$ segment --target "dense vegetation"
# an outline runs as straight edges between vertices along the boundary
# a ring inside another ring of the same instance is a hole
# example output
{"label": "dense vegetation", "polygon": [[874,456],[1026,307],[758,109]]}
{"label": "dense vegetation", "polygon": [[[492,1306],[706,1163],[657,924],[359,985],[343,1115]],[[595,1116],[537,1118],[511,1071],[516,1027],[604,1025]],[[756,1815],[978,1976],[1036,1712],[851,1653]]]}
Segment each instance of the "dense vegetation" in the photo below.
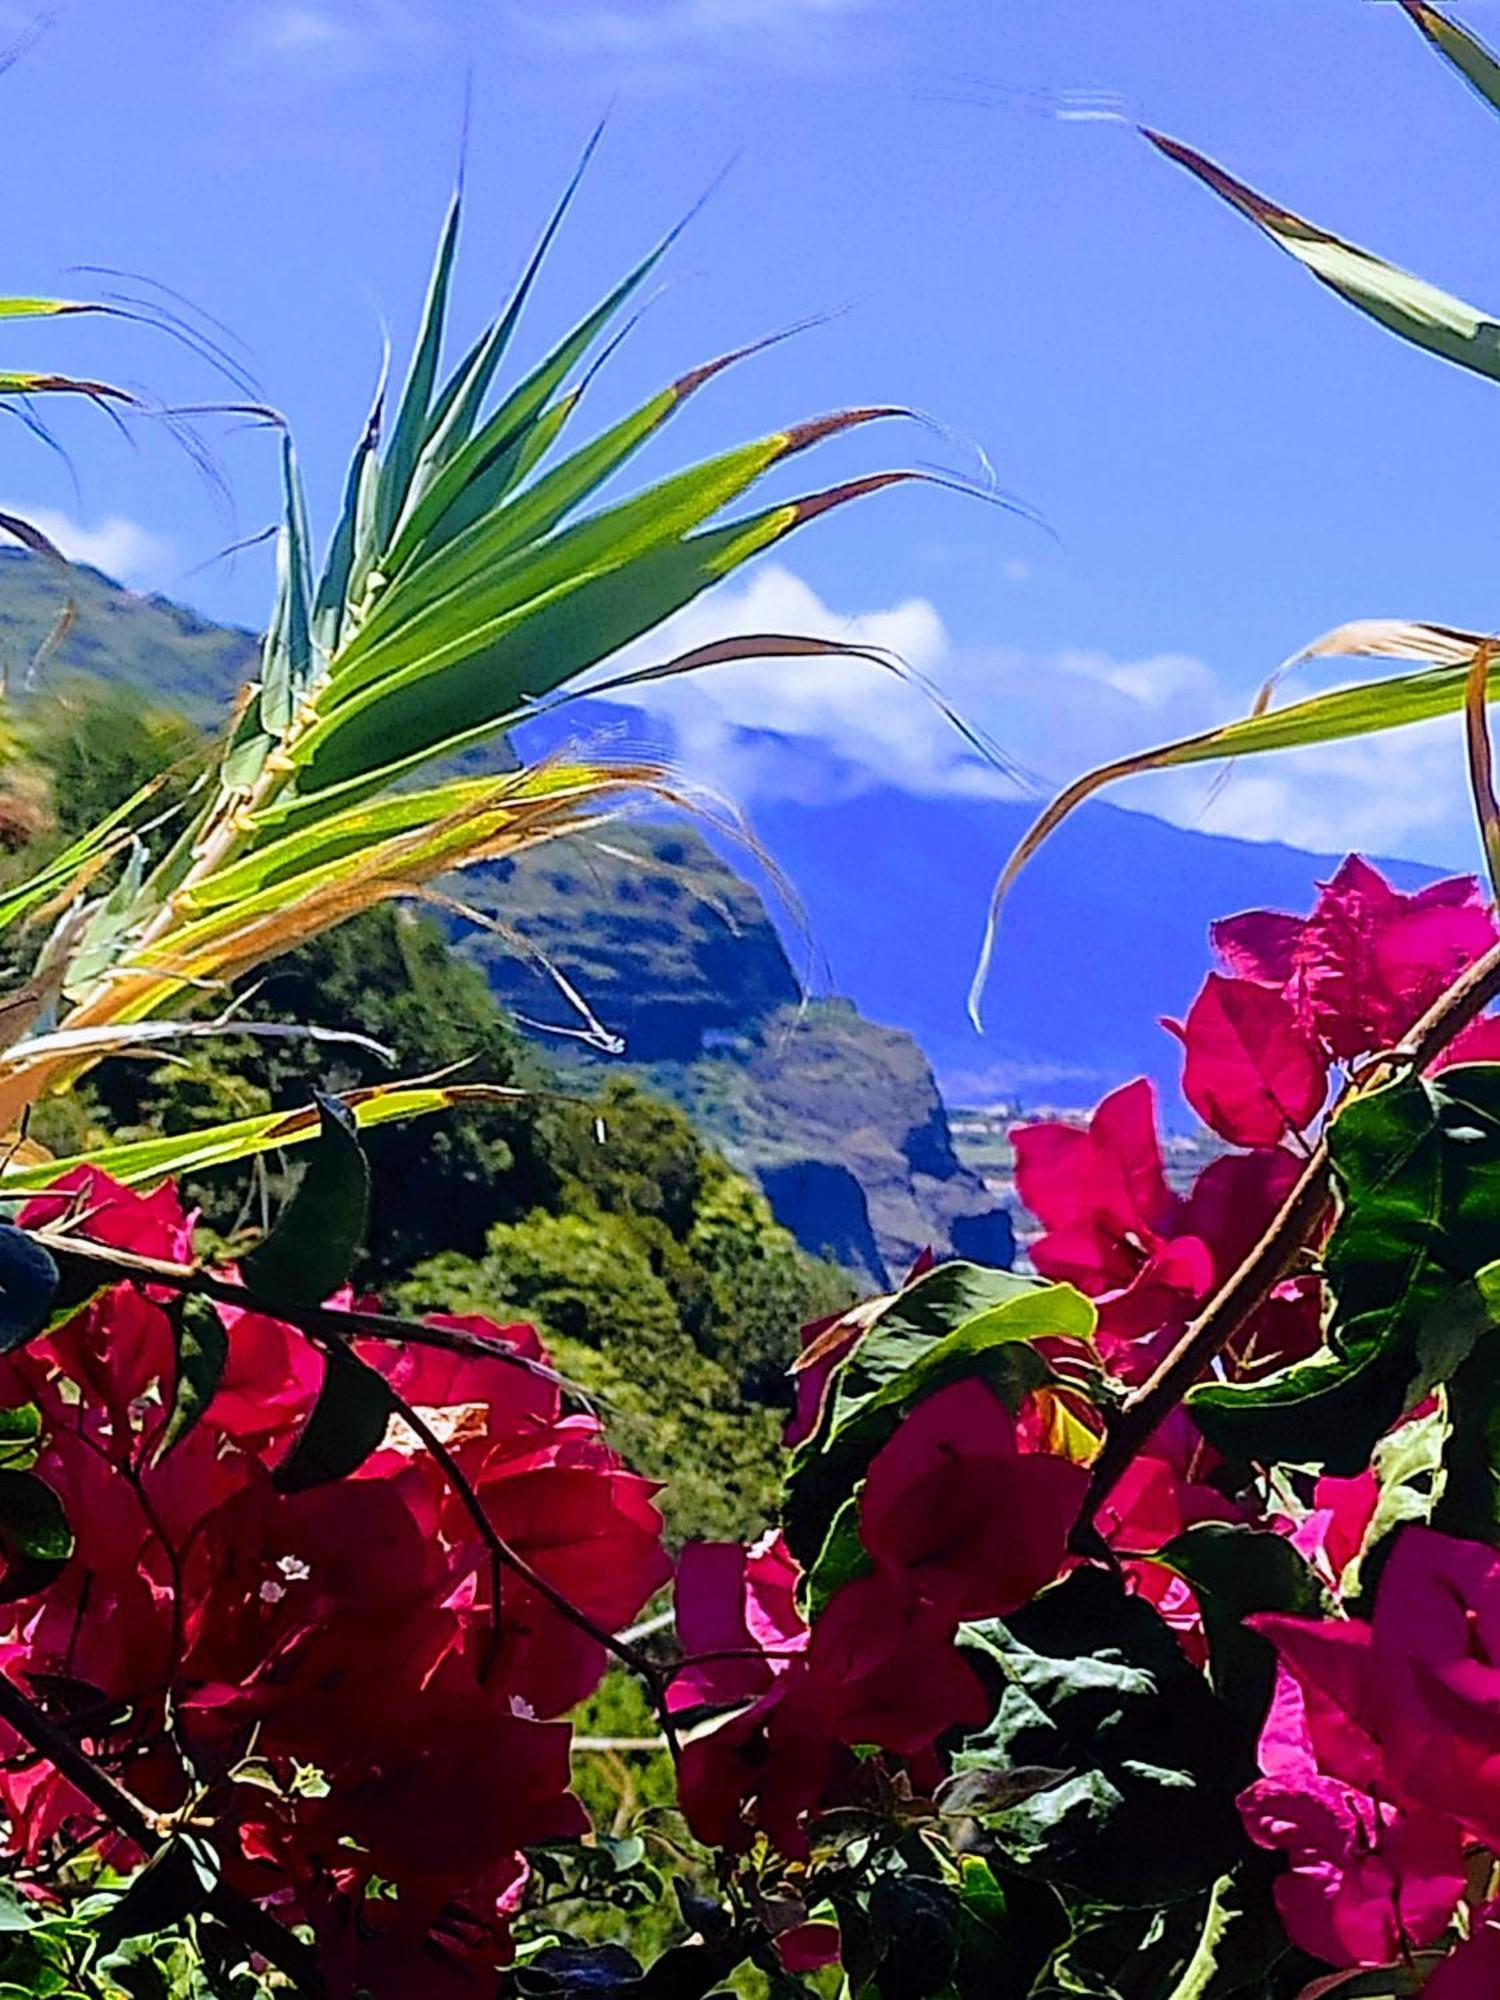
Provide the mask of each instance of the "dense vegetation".
{"label": "dense vegetation", "polygon": [[[574,455],[550,457],[578,397],[562,386],[658,251],[535,373],[490,402],[514,310],[441,376],[454,209],[406,389],[360,443],[340,524],[317,570],[289,446],[279,593],[257,677],[213,750],[152,717],[41,725],[27,770],[13,711],[1,929],[30,957],[0,1016],[0,1816],[0,1991],[80,2000],[440,1999],[705,2000],[726,1990],[952,2000],[997,1993],[1051,2000],[1489,2000],[1500,1969],[1500,975],[1500,823],[1489,729],[1494,642],[1444,628],[1362,624],[1321,648],[1417,657],[1418,672],[1276,709],[1135,761],[1161,765],[1350,734],[1460,708],[1489,872],[1403,892],[1353,856],[1298,909],[1238,912],[1213,927],[1211,968],[1179,1024],[1182,1093],[1223,1147],[1184,1188],[1168,1182],[1149,1082],[1013,1134],[1035,1274],[926,1259],[890,1294],[849,1308],[677,1111],[625,1081],[582,1104],[540,1073],[437,934],[399,909],[448,867],[534,848],[658,775],[583,761],[413,784],[422,767],[494,731],[778,537],[885,476],[713,528],[705,525],[777,460],[882,411],[793,428],[588,515],[597,488],[712,370],[698,372]],[[1159,142],[1332,286],[1418,346],[1500,380],[1498,323],[1277,208],[1181,145]],[[751,1541],[672,1536],[758,1511],[789,1318],[825,1303],[798,1351],[772,1530]],[[357,1083],[350,1020],[417,1065],[481,1054],[510,1084]],[[1496,112],[1500,61],[1422,0],[1402,9]],[[758,647],[800,654],[818,643],[766,634],[670,662],[674,672]],[[1023,842],[1006,880],[1079,796],[1132,764],[1082,779]],[[235,1194],[216,1175],[250,1162],[262,1180]]]}

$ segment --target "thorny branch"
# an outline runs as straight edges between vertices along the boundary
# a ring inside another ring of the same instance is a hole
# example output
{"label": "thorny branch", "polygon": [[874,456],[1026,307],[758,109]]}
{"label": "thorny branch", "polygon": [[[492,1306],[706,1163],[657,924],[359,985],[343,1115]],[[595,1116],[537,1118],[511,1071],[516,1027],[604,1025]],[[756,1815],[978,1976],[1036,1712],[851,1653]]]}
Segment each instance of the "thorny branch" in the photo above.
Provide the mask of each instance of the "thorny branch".
{"label": "thorny branch", "polygon": [[[1329,1147],[1324,1132],[1275,1218],[1242,1262],[1145,1382],[1130,1392],[1110,1420],[1071,1539],[1076,1553],[1098,1555],[1103,1545],[1094,1524],[1100,1508],[1151,1436],[1288,1270],[1325,1213],[1331,1193]],[[1421,1071],[1500,993],[1500,947],[1497,943],[1471,965],[1416,1022],[1400,1049],[1386,1053],[1356,1085],[1356,1095],[1377,1088],[1405,1066]]]}

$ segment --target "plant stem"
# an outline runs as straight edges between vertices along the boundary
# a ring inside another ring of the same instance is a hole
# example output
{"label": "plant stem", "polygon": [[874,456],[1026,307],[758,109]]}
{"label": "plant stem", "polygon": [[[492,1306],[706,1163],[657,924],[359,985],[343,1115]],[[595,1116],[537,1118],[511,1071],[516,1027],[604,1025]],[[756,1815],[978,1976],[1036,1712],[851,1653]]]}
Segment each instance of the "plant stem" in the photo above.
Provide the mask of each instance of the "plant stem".
{"label": "plant stem", "polygon": [[[1331,1193],[1330,1158],[1326,1130],[1274,1219],[1252,1249],[1146,1381],[1131,1390],[1109,1422],[1071,1538],[1076,1553],[1099,1555],[1100,1539],[1094,1524],[1099,1509],[1155,1431],[1285,1274],[1325,1212]],[[1463,972],[1414,1025],[1401,1048],[1375,1062],[1355,1093],[1361,1095],[1386,1083],[1401,1066],[1422,1071],[1500,992],[1500,946],[1498,942]]]}
{"label": "plant stem", "polygon": [[[69,1738],[6,1674],[0,1671],[0,1718],[44,1757],[95,1809],[149,1857],[162,1838],[162,1827],[142,1805]],[[221,1876],[207,1898],[207,1910],[243,1945],[289,1979],[295,1992],[312,2000],[327,2000],[327,1990],[313,1952],[304,1943]]]}
{"label": "plant stem", "polygon": [[196,1295],[291,1324],[310,1334],[325,1334],[345,1339],[365,1338],[418,1345],[471,1358],[493,1359],[538,1376],[565,1390],[575,1386],[553,1369],[522,1354],[503,1341],[449,1327],[435,1326],[384,1313],[326,1306],[289,1306],[269,1301],[247,1286],[194,1264],[179,1264],[104,1245],[49,1228],[32,1231],[60,1263],[77,1262],[108,1273],[117,1280],[153,1284]]}
{"label": "plant stem", "polygon": [[675,1762],[679,1749],[675,1726],[665,1703],[666,1682],[677,1663],[667,1670],[628,1641],[595,1620],[555,1586],[500,1534],[456,1457],[423,1416],[387,1384],[393,1408],[435,1460],[470,1517],[489,1554],[491,1563],[493,1636],[480,1672],[486,1678],[500,1635],[500,1569],[510,1569],[566,1619],[641,1678],[646,1684],[661,1719],[664,1735]]}

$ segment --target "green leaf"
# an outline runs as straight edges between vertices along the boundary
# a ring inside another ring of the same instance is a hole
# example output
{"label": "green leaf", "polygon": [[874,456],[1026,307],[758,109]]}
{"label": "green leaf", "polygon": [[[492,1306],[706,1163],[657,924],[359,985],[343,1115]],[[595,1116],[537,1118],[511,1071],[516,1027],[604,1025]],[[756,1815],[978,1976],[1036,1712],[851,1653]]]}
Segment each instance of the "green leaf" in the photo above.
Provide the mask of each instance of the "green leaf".
{"label": "green leaf", "polygon": [[1168,1627],[1145,1601],[1127,1596],[1119,1579],[1103,1569],[1081,1568],[1008,1619],[963,1628],[960,1636],[981,1672],[988,1666],[1000,1693],[996,1714],[986,1730],[967,1739],[953,1761],[955,1771],[1032,1766],[1070,1771],[1066,1780],[983,1818],[988,1849],[1005,1867],[1090,1899],[1117,1905],[1164,1906],[1202,1893],[1249,1852],[1234,1803],[1245,1774],[1233,1747],[1239,1735],[1230,1711],[1185,1657]]}
{"label": "green leaf", "polygon": [[876,1877],[868,1901],[868,1915],[881,1949],[872,1987],[882,2000],[930,2000],[948,1985],[957,1964],[959,1905],[953,1891],[941,1881],[913,1872],[889,1872]]}
{"label": "green leaf", "polygon": [[419,546],[431,551],[473,523],[505,493],[513,477],[516,454],[571,371],[665,255],[684,225],[678,225],[636,265],[606,298],[569,332],[505,399],[463,447],[449,457],[402,524],[394,547],[385,539],[392,570],[403,568]]}
{"label": "green leaf", "polygon": [[1404,339],[1444,359],[1493,379],[1500,379],[1500,322],[1460,299],[1281,208],[1181,142],[1150,131],[1145,136],[1170,159],[1188,170],[1246,217],[1340,297]]}
{"label": "green leaf", "polygon": [[198,1835],[184,1832],[174,1835],[155,1853],[97,1924],[99,1948],[107,1951],[127,1938],[150,1935],[172,1927],[201,1912],[219,1881],[219,1861],[213,1849]]}
{"label": "green leaf", "polygon": [[427,425],[440,356],[461,211],[461,198],[455,193],[445,217],[417,342],[380,474],[377,505],[376,538],[380,548],[387,545],[405,503]]}
{"label": "green leaf", "polygon": [[1159,1910],[1119,1909],[1087,1906],[1075,1912],[1073,1931],[1029,1990],[1033,2000],[1074,2000],[1074,1996],[1087,1996],[1089,2000],[1164,2000],[1172,1983],[1191,1955],[1206,1898]]}
{"label": "green leaf", "polygon": [[28,1470],[33,1466],[38,1452],[43,1427],[40,1410],[33,1402],[0,1411],[0,1468]]}
{"label": "green leaf", "polygon": [[1235,1874],[1222,1877],[1213,1887],[1196,1948],[1180,1979],[1172,1986],[1168,2000],[1234,2000],[1234,1996],[1265,1993],[1264,1981],[1289,1950],[1285,1930],[1273,1899],[1272,1883],[1282,1864],[1280,1858],[1261,1853],[1247,1860]]}
{"label": "green leaf", "polygon": [[1042,1384],[1050,1373],[1030,1343],[1049,1334],[1089,1340],[1095,1323],[1094,1307],[1070,1286],[1049,1286],[1032,1279],[961,1262],[939,1265],[886,1303],[832,1379],[817,1432],[796,1449],[786,1480],[784,1524],[789,1546],[809,1570],[818,1561],[834,1523],[875,1452],[893,1434],[905,1412],[924,1395],[972,1375],[988,1381],[1014,1409],[1025,1392]]}
{"label": "green leaf", "polygon": [[798,1600],[805,1618],[810,1625],[820,1615],[838,1589],[870,1571],[872,1561],[862,1542],[859,1530],[861,1489],[856,1489],[844,1502],[835,1516],[816,1560],[798,1583]]}
{"label": "green leaf", "polygon": [[1448,1412],[1440,1405],[1403,1423],[1379,1442],[1372,1457],[1371,1468],[1378,1482],[1379,1496],[1358,1552],[1340,1580],[1340,1594],[1350,1615],[1370,1617],[1379,1576],[1401,1527],[1412,1521],[1429,1522],[1440,1482],[1442,1461],[1448,1438]]}
{"label": "green leaf", "polygon": [[0,1223],[0,1354],[11,1353],[44,1330],[49,1323],[61,1281],[57,1263],[45,1245],[28,1232],[10,1223]]}
{"label": "green leaf", "polygon": [[1500,64],[1493,53],[1477,38],[1447,19],[1425,0],[1400,0],[1405,11],[1436,50],[1447,59],[1469,84],[1476,94],[1494,110],[1500,111]]}
{"label": "green leaf", "polygon": [[1377,1440],[1456,1366],[1486,1326],[1481,1314],[1457,1315],[1446,1304],[1454,1290],[1490,1262],[1495,1249],[1494,1218],[1500,1211],[1500,1065],[1469,1065],[1427,1079],[1408,1075],[1348,1103],[1329,1129],[1330,1157],[1342,1207],[1323,1262],[1335,1304],[1325,1347],[1312,1357],[1250,1384],[1209,1383],[1190,1392],[1188,1406],[1210,1441],[1233,1458],[1320,1466],[1346,1476],[1363,1469]]}
{"label": "green leaf", "polygon": [[305,1173],[270,1234],[241,1260],[245,1284],[270,1307],[317,1305],[346,1281],[368,1227],[370,1178],[354,1118],[338,1099],[320,1094],[316,1097],[321,1128]]}
{"label": "green leaf", "polygon": [[309,539],[300,477],[290,436],[282,437],[284,521],[277,540],[278,590],[276,605],[263,649],[261,693],[258,704],[259,726],[266,735],[277,740],[286,736],[313,676],[311,584]]}
{"label": "green leaf", "polygon": [[358,1468],[380,1444],[394,1407],[386,1380],[340,1341],[325,1346],[325,1374],[316,1404],[285,1458],[276,1468],[272,1478],[279,1492],[294,1493],[347,1476]]}
{"label": "green leaf", "polygon": [[[274,1112],[163,1137],[124,1142],[37,1164],[0,1166],[0,1191],[7,1195],[42,1191],[80,1165],[92,1165],[128,1186],[153,1186],[170,1177],[196,1174],[263,1154],[311,1143],[320,1135],[321,1117],[316,1105]],[[512,1087],[484,1084],[431,1085],[401,1083],[375,1085],[347,1093],[340,1099],[361,1130],[441,1112],[466,1103],[487,1104],[511,1101],[526,1094]]]}
{"label": "green leaf", "polygon": [[176,1369],[171,1407],[153,1458],[159,1461],[191,1431],[216,1394],[223,1377],[229,1350],[228,1335],[219,1314],[210,1300],[192,1293],[178,1297],[171,1311],[176,1359]]}
{"label": "green leaf", "polygon": [[[336,675],[320,699],[318,720],[300,734],[290,751],[302,792],[337,783],[465,729],[496,722],[649,629],[687,600],[676,596],[686,579],[661,566],[682,550],[685,538],[743,493],[777,463],[814,440],[884,413],[857,411],[759,440],[691,468],[531,546],[493,560],[492,544],[505,545],[506,523],[493,516],[476,525],[473,545],[453,546],[387,594],[339,659]],[[542,614],[565,605],[575,620],[605,584],[630,593],[598,634],[557,662],[535,636]],[[496,651],[507,638],[519,647],[519,656]]]}
{"label": "green leaf", "polygon": [[1163,1548],[1158,1559],[1179,1573],[1192,1587],[1200,1605],[1209,1642],[1212,1683],[1239,1723],[1246,1766],[1243,1777],[1248,1784],[1255,1774],[1251,1751],[1268,1707],[1275,1676],[1274,1648],[1242,1621],[1251,1613],[1271,1611],[1315,1619],[1322,1611],[1322,1592],[1312,1570],[1283,1534],[1210,1521],[1190,1528]]}
{"label": "green leaf", "polygon": [[0,1469],[0,1552],[7,1565],[0,1583],[0,1603],[9,1603],[41,1591],[56,1578],[73,1553],[74,1538],[59,1498],[45,1482],[30,1471]]}

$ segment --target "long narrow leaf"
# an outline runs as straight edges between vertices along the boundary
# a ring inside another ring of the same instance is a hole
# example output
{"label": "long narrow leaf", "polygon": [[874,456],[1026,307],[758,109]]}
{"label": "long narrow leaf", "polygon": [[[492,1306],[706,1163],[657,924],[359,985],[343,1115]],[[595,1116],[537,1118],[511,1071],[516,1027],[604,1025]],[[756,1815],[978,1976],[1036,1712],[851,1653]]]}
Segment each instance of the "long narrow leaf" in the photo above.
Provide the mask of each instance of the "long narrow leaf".
{"label": "long narrow leaf", "polygon": [[[1343,627],[1306,649],[1305,657],[1413,657],[1435,662],[1414,673],[1353,685],[1263,712],[1103,765],[1075,780],[1048,804],[1010,855],[997,882],[968,1004],[970,1016],[978,1028],[1002,905],[1019,874],[1052,833],[1086,800],[1115,781],[1139,774],[1359,737],[1463,710],[1474,653],[1487,642],[1478,635],[1416,622],[1369,620]],[[1500,697],[1500,675],[1490,674],[1489,699]]]}
{"label": "long narrow leaf", "polygon": [[429,418],[422,449],[413,474],[404,512],[408,514],[451,458],[471,436],[486,397],[547,256],[600,141],[604,127],[602,120],[591,136],[501,316],[480,335],[437,398]]}
{"label": "long narrow leaf", "polygon": [[377,540],[384,548],[405,505],[409,486],[425,434],[439,362],[461,211],[461,198],[455,193],[444,222],[413,359],[392,426],[389,446],[381,470],[377,506]]}
{"label": "long narrow leaf", "polygon": [[1464,77],[1476,94],[1494,110],[1500,111],[1500,61],[1478,38],[1448,20],[1425,0],[1399,0],[1404,10],[1432,45]]}
{"label": "long narrow leaf", "polygon": [[1163,154],[1188,170],[1239,211],[1339,296],[1406,340],[1449,361],[1493,379],[1500,379],[1500,323],[1466,302],[1277,206],[1204,156],[1176,140],[1149,131],[1144,134]]}
{"label": "long narrow leaf", "polygon": [[[410,729],[420,737],[417,747],[390,754],[408,718],[391,716],[392,736],[374,735],[370,752],[384,760],[357,774],[323,782],[323,768],[312,762],[299,775],[298,789],[260,810],[249,823],[256,834],[277,836],[308,825],[407,778],[431,760],[453,756],[528,718],[536,699],[632,642],[740,567],[818,516],[889,486],[928,480],[931,475],[911,469],[864,476],[692,536],[628,570],[589,579],[589,589],[563,593],[523,626],[503,658],[492,654],[464,669],[464,685],[448,676],[441,714],[433,713],[434,692],[422,692],[420,671],[412,679]],[[497,714],[489,712],[501,678],[518,690],[513,704]],[[479,718],[445,728],[470,700],[485,712]],[[429,740],[432,729],[446,732]]]}
{"label": "long narrow leaf", "polygon": [[[679,473],[556,534],[540,545],[505,554],[507,527],[503,517],[485,523],[473,546],[454,547],[420,572],[393,599],[390,614],[372,621],[346,649],[336,677],[319,700],[320,719],[300,737],[290,754],[296,764],[308,763],[357,716],[382,700],[382,681],[395,685],[404,669],[415,667],[428,679],[488,648],[509,626],[521,624],[538,607],[608,571],[620,571],[691,533],[755,485],[772,467],[820,441],[874,420],[907,414],[887,406],[847,411],[762,438]],[[413,607],[398,623],[399,610]]]}
{"label": "long narrow leaf", "polygon": [[[9,1194],[42,1190],[81,1165],[91,1165],[129,1187],[153,1186],[170,1177],[200,1173],[273,1151],[309,1143],[319,1135],[320,1121],[316,1104],[291,1112],[269,1113],[167,1137],[127,1142],[45,1162],[12,1161],[0,1167],[0,1191]],[[523,1100],[527,1092],[500,1085],[395,1083],[342,1094],[341,1100],[362,1130],[434,1114],[467,1104],[490,1104]]]}
{"label": "long narrow leaf", "polygon": [[387,551],[393,569],[405,565],[415,547],[446,539],[469,524],[494,496],[485,490],[483,474],[506,455],[550,403],[573,368],[664,257],[690,218],[685,218],[636,265],[602,303],[580,321],[522,381],[436,477],[404,525],[399,541]]}

